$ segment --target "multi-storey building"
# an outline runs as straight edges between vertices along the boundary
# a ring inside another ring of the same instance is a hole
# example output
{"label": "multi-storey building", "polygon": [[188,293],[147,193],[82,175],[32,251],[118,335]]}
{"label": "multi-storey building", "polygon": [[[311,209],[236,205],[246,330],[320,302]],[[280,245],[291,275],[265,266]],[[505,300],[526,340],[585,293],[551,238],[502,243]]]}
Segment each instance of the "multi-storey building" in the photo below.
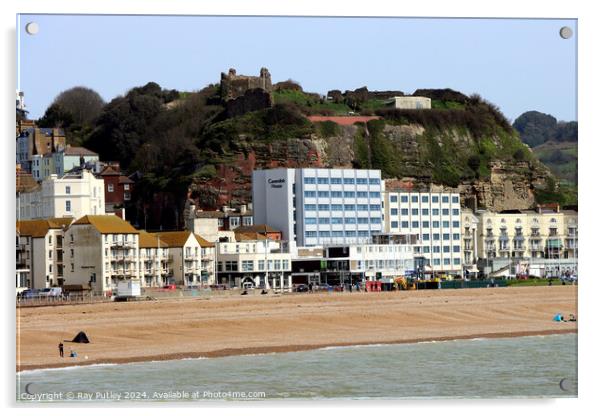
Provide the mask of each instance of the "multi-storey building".
{"label": "multi-storey building", "polygon": [[127,222],[114,215],[87,215],[78,219],[66,230],[64,242],[65,284],[90,287],[94,293],[103,294],[110,294],[116,290],[119,282],[125,280],[138,280],[140,276],[138,265],[139,241],[139,232]]}
{"label": "multi-storey building", "polygon": [[339,243],[343,244],[370,241],[371,234],[383,232],[381,201],[383,187],[380,170],[332,169],[316,169],[312,168],[296,169],[274,169],[253,171],[253,220],[255,224],[266,224],[282,231],[283,239],[291,242],[298,246],[312,246]]}
{"label": "multi-storey building", "polygon": [[89,171],[84,170],[76,174],[68,174],[61,177],[52,174],[37,187],[24,192],[18,192],[16,197],[17,219],[25,219],[62,218],[64,217],[77,218],[87,215],[103,215],[105,211],[103,187],[103,180],[95,178]]}
{"label": "multi-storey building", "polygon": [[383,215],[386,233],[415,234],[419,236],[420,245],[415,246],[415,256],[423,256],[434,272],[442,272],[454,274],[459,274],[462,269],[462,238],[460,197],[458,193],[427,192],[386,191],[383,195]]}
{"label": "multi-storey building", "polygon": [[140,272],[142,286],[147,287],[162,287],[167,284],[171,283],[173,278],[169,254],[169,248],[166,242],[161,241],[158,235],[149,233],[141,230],[139,233],[139,264],[138,268]]}
{"label": "multi-storey building", "polygon": [[496,265],[525,262],[532,267],[539,264],[544,265],[546,271],[555,274],[567,271],[575,272],[578,254],[577,212],[572,210],[560,210],[557,204],[552,206],[540,206],[533,210],[511,210],[499,212],[477,211],[478,220],[477,245],[477,255],[483,265],[487,265],[489,271],[495,271]]}
{"label": "multi-storey building", "polygon": [[124,204],[131,200],[132,194],[134,187],[134,181],[129,177],[121,173],[119,162],[107,162],[102,170],[98,173],[98,177],[103,180],[104,186],[104,190],[105,212],[115,212],[117,207],[123,207]]}
{"label": "multi-storey building", "polygon": [[479,222],[479,217],[470,209],[463,208],[461,212],[462,218],[462,240],[463,264],[465,275],[475,275],[479,272],[477,268],[478,254],[477,249]]}
{"label": "multi-storey building", "polygon": [[16,163],[21,165],[27,172],[32,172],[32,161],[34,154],[39,156],[55,152],[66,147],[66,139],[62,129],[27,127],[19,130],[16,140]]}
{"label": "multi-storey building", "polygon": [[243,287],[249,284],[255,287],[267,287],[279,290],[288,290],[292,288],[291,271],[291,254],[287,243],[276,239],[272,239],[257,233],[235,233],[235,241],[222,242],[218,243],[217,262],[218,283],[227,285],[231,287]]}
{"label": "multi-storey building", "polygon": [[74,168],[97,162],[99,158],[97,154],[83,147],[76,147],[68,146],[63,148],[61,147],[55,152],[32,156],[32,163],[31,170],[34,180],[41,181],[53,174],[57,175],[61,177]]}
{"label": "multi-storey building", "polygon": [[51,219],[18,221],[16,225],[16,269],[20,271],[20,280],[19,284],[21,288],[30,288],[41,289],[49,287],[62,285],[64,280],[63,259],[63,241],[64,231],[72,219],[56,218]]}
{"label": "multi-storey building", "polygon": [[156,233],[162,242],[166,243],[169,250],[173,273],[173,278],[171,282],[179,285],[190,286],[205,286],[213,284],[215,280],[215,246],[200,236],[189,231],[171,231],[169,232],[160,232]]}

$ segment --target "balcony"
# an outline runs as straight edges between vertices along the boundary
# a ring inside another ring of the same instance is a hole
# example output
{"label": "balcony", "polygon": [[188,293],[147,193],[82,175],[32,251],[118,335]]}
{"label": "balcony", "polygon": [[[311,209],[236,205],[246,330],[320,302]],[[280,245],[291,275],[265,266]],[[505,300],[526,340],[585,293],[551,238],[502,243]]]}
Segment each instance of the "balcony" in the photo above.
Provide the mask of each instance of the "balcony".
{"label": "balcony", "polygon": [[132,241],[112,241],[108,244],[112,247],[126,247],[131,248],[135,247],[135,243]]}

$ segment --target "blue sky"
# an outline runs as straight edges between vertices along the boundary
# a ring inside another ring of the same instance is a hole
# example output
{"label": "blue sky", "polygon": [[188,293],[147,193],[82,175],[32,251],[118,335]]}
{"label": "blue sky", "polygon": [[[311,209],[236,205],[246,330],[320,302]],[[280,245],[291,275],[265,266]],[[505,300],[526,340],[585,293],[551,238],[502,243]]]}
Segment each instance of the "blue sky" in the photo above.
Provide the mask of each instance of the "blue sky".
{"label": "blue sky", "polygon": [[[511,121],[525,111],[536,110],[551,114],[561,120],[576,120],[576,25],[576,20],[487,19],[238,17],[164,16],[20,15],[18,19],[18,87],[26,93],[26,104],[33,118],[40,117],[57,94],[70,87],[82,85],[95,89],[107,101],[135,86],[154,80],[166,89],[198,90],[210,83],[219,82],[220,73],[234,66],[239,74],[257,75],[261,66],[269,68],[274,82],[291,78],[301,83],[305,90],[324,94],[331,89],[353,89],[364,86],[372,90],[401,90],[409,94],[420,88],[452,88],[468,94],[478,93],[498,106]],[[564,40],[558,35],[561,26],[570,26],[575,34],[570,40]],[[31,21],[39,23],[39,33],[34,36],[25,33],[25,25]]]}

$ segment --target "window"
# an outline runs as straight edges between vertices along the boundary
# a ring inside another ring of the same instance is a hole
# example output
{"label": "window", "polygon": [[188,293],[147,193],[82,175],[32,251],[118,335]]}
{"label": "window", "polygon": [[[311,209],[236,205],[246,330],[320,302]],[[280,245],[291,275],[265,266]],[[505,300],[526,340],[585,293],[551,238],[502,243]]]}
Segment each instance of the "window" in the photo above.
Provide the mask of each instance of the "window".
{"label": "window", "polygon": [[443,246],[443,252],[446,253],[450,253],[450,247],[448,246]]}
{"label": "window", "polygon": [[351,217],[349,218],[345,218],[344,221],[345,224],[356,224],[356,218]]}
{"label": "window", "polygon": [[422,223],[422,227],[425,228],[429,228],[429,221],[423,221]]}
{"label": "window", "polygon": [[71,272],[74,272],[74,263],[70,263]]}
{"label": "window", "polygon": [[331,198],[341,198],[342,196],[342,192],[340,191],[332,191],[331,194]]}
{"label": "window", "polygon": [[331,210],[334,211],[343,211],[343,205],[339,204],[334,204],[332,205],[331,206]]}
{"label": "window", "polygon": [[377,217],[374,217],[370,218],[370,223],[373,224],[379,224],[381,223],[381,219]]}
{"label": "window", "polygon": [[330,224],[330,218],[319,218],[319,224]]}
{"label": "window", "polygon": [[390,202],[393,203],[397,203],[398,200],[397,195],[391,195],[390,198]]}
{"label": "window", "polygon": [[422,240],[425,241],[429,241],[430,237],[430,235],[428,234],[423,234],[422,236]]}
{"label": "window", "polygon": [[429,210],[427,209],[422,209],[422,215],[427,216],[429,215]]}
{"label": "window", "polygon": [[357,232],[358,237],[369,237],[370,235],[368,231],[361,230]]}
{"label": "window", "polygon": [[453,252],[455,253],[459,253],[460,251],[460,246],[455,245],[454,247],[453,245]]}
{"label": "window", "polygon": [[332,231],[332,237],[344,237],[344,231]]}
{"label": "window", "polygon": [[450,265],[450,259],[448,258],[444,258],[444,265]]}
{"label": "window", "polygon": [[357,210],[360,211],[368,211],[368,205],[363,204],[359,204],[358,206],[357,204]]}
{"label": "window", "polygon": [[65,193],[67,194],[71,194],[71,188],[70,186],[66,186],[65,189]]}
{"label": "window", "polygon": [[412,203],[417,203],[418,201],[418,195],[412,195],[411,200]]}
{"label": "window", "polygon": [[454,265],[460,265],[460,259],[458,258],[454,258],[453,261]]}
{"label": "window", "polygon": [[418,215],[419,213],[419,212],[418,208],[412,208],[411,213],[413,215]]}
{"label": "window", "polygon": [[319,204],[318,207],[318,211],[329,211],[329,205],[327,204]]}
{"label": "window", "polygon": [[51,245],[52,245],[52,237],[53,236],[49,235],[48,240],[48,244]]}
{"label": "window", "polygon": [[334,185],[342,184],[342,179],[340,178],[331,178],[330,181],[331,184],[336,184]]}
{"label": "window", "polygon": [[419,221],[412,221],[411,225],[413,229],[414,228],[419,228]]}
{"label": "window", "polygon": [[361,185],[366,185],[368,182],[366,178],[357,178],[356,180],[356,184]]}
{"label": "window", "polygon": [[330,237],[330,231],[319,231],[319,236],[322,237]]}
{"label": "window", "polygon": [[443,240],[445,240],[449,241],[450,237],[450,234],[448,233],[444,233],[443,236]]}
{"label": "window", "polygon": [[409,210],[406,208],[402,208],[401,211],[401,215],[406,216],[409,214]]}
{"label": "window", "polygon": [[370,198],[380,198],[380,192],[370,192],[369,194]]}
{"label": "window", "polygon": [[304,191],[304,196],[310,198],[310,197],[312,198],[316,196],[316,192],[314,191]]}
{"label": "window", "polygon": [[391,215],[397,216],[398,214],[398,210],[397,208],[393,208],[389,211],[391,211]]}
{"label": "window", "polygon": [[345,191],[344,193],[344,197],[347,198],[355,198],[355,192],[351,191]]}
{"label": "window", "polygon": [[452,199],[452,203],[457,204],[455,203],[459,203],[459,197],[457,196],[453,196]]}
{"label": "window", "polygon": [[123,184],[124,190],[128,191],[130,189],[130,185],[129,184],[125,184],[124,185]]}
{"label": "window", "polygon": [[435,228],[439,228],[440,224],[439,221],[433,221],[432,223],[432,227]]}
{"label": "window", "polygon": [[112,184],[108,184],[107,187],[107,191],[110,193],[114,192],[114,185]]}
{"label": "window", "polygon": [[460,222],[458,221],[453,221],[452,224],[453,228],[459,228],[460,226]]}
{"label": "window", "polygon": [[243,217],[243,225],[247,226],[251,226],[253,224],[252,217],[250,216],[245,216],[247,217]]}
{"label": "window", "polygon": [[329,192],[327,191],[319,191],[318,193],[318,197],[323,198],[328,198],[329,196]]}
{"label": "window", "polygon": [[449,221],[444,221],[442,222],[443,228],[449,228],[449,223],[450,225]]}
{"label": "window", "polygon": [[460,234],[458,233],[454,233],[452,236],[453,240],[460,240]]}
{"label": "window", "polygon": [[131,195],[130,192],[124,192],[124,199],[125,201],[129,201],[131,199]]}
{"label": "window", "polygon": [[436,258],[434,259],[433,260],[433,265],[437,266],[440,265],[440,259]]}
{"label": "window", "polygon": [[238,227],[240,224],[240,218],[238,217],[230,217],[229,219],[230,227]]}
{"label": "window", "polygon": [[449,197],[447,196],[443,196],[442,198],[442,202],[445,203],[449,203]]}
{"label": "window", "polygon": [[441,249],[440,251],[440,246],[436,246],[432,247],[433,254],[434,253],[440,253]]}
{"label": "window", "polygon": [[429,254],[430,252],[430,247],[428,246],[423,246],[422,251],[425,254]]}
{"label": "window", "polygon": [[317,236],[317,232],[315,231],[306,231],[305,234],[306,237],[309,238],[315,237]]}
{"label": "window", "polygon": [[375,184],[377,185],[381,183],[380,179],[376,178],[370,178],[369,181],[369,183],[374,185]]}
{"label": "window", "polygon": [[251,260],[243,260],[242,263],[242,271],[253,271],[253,263],[255,263]]}
{"label": "window", "polygon": [[48,253],[48,258],[51,259],[52,259],[52,251],[51,249]]}
{"label": "window", "polygon": [[345,236],[348,237],[355,237],[357,235],[356,231],[351,231],[347,230],[349,231],[345,231]]}
{"label": "window", "polygon": [[70,249],[70,257],[73,258],[74,256],[74,249]]}
{"label": "window", "polygon": [[368,192],[362,192],[364,191],[360,192],[359,191],[356,193],[356,197],[359,198],[367,198],[368,196]]}
{"label": "window", "polygon": [[432,196],[432,203],[438,203],[439,201],[439,197],[437,196]]}
{"label": "window", "polygon": [[408,201],[408,196],[406,195],[402,195],[401,198],[401,202],[403,203],[407,203]]}
{"label": "window", "polygon": [[339,217],[336,217],[331,219],[331,224],[343,224],[343,218]]}
{"label": "window", "polygon": [[394,228],[399,228],[399,222],[397,221],[392,221],[391,223],[391,227]]}
{"label": "window", "polygon": [[314,204],[305,204],[304,206],[304,210],[309,211],[315,211],[316,209],[316,205]]}
{"label": "window", "polygon": [[225,271],[238,271],[238,263],[235,261],[226,261],[225,264]]}
{"label": "window", "polygon": [[432,215],[434,216],[438,216],[440,211],[438,211],[440,210],[435,208],[433,209],[432,210]]}
{"label": "window", "polygon": [[65,203],[65,211],[67,212],[71,212],[71,202],[70,200],[66,200]]}
{"label": "window", "polygon": [[357,223],[360,224],[368,224],[369,222],[369,218],[363,217],[359,218],[357,218]]}
{"label": "window", "polygon": [[421,198],[422,203],[428,203],[429,198],[427,197],[429,196],[423,195]]}
{"label": "window", "polygon": [[355,182],[354,178],[344,178],[343,180],[344,184],[351,184],[351,185],[355,184]]}
{"label": "window", "polygon": [[345,204],[344,206],[344,210],[347,211],[355,211],[355,205],[351,204]]}
{"label": "window", "polygon": [[317,223],[317,219],[315,218],[306,218],[305,221],[306,224],[315,224]]}
{"label": "window", "polygon": [[381,205],[379,204],[371,204],[370,206],[370,210],[373,211],[379,211],[381,209]]}
{"label": "window", "polygon": [[438,233],[434,233],[433,236],[433,240],[438,241],[440,240],[440,234]]}
{"label": "window", "polygon": [[409,228],[409,222],[407,221],[402,221],[401,224],[401,228]]}
{"label": "window", "polygon": [[304,184],[314,184],[316,183],[316,179],[313,177],[305,177],[304,180]]}
{"label": "window", "polygon": [[329,178],[325,177],[320,177],[317,179],[317,183],[320,184],[329,184]]}
{"label": "window", "polygon": [[442,208],[442,215],[444,216],[448,216],[449,214],[449,209],[444,208],[443,210]]}

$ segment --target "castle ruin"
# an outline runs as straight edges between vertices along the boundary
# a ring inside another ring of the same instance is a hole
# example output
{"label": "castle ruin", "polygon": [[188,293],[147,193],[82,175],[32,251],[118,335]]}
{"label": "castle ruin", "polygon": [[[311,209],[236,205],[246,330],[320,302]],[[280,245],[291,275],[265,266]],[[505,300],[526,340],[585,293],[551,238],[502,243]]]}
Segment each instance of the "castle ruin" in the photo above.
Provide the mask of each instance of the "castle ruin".
{"label": "castle ruin", "polygon": [[261,68],[259,77],[255,76],[237,75],[235,69],[231,68],[227,73],[221,73],[220,93],[221,99],[225,102],[245,95],[247,91],[255,89],[260,89],[268,93],[272,93],[272,87],[271,76],[267,68]]}

